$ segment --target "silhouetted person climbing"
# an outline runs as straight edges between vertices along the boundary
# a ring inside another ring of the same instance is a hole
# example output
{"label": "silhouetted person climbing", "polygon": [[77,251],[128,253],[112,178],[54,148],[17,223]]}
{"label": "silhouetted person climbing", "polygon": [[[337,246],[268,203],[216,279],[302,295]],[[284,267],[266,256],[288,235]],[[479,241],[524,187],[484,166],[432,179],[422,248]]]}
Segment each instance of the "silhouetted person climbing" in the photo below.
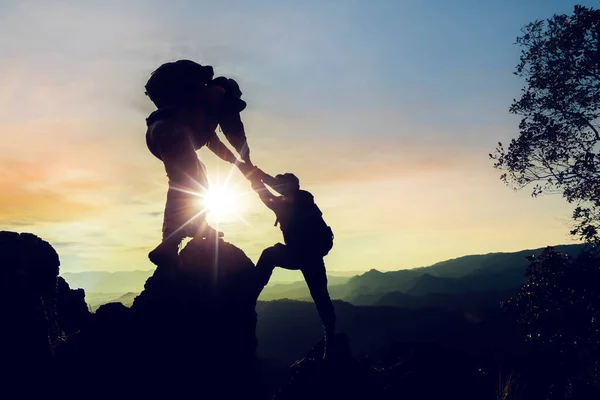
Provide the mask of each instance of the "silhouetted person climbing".
{"label": "silhouetted person climbing", "polygon": [[[307,191],[300,190],[299,179],[291,173],[282,174],[272,177],[255,167],[248,175],[254,189],[259,195],[263,203],[274,212],[277,218],[275,225],[279,224],[284,237],[285,244],[279,243],[263,251],[256,267],[257,275],[259,279],[259,287],[264,287],[268,282],[273,270],[277,266],[287,269],[296,270],[301,270],[305,279],[325,329],[325,342],[334,336],[336,315],[327,288],[327,276],[323,258],[333,247],[333,233],[331,229],[322,218],[322,213],[314,201],[313,195]],[[276,197],[268,189],[265,184],[282,195]]]}
{"label": "silhouetted person climbing", "polygon": [[[204,166],[198,158],[196,151],[205,145],[222,159],[238,166],[243,173],[252,168],[243,124],[239,113],[246,108],[246,103],[240,98],[242,94],[235,80],[222,77],[213,80],[213,69],[185,59],[164,64],[154,71],[145,87],[148,96],[158,108],[147,119],[146,143],[151,153],[163,162],[169,182],[165,209],[161,244],[149,253],[150,260],[156,264],[177,260],[179,244],[186,237],[213,237],[223,235],[207,225],[200,197],[209,187]],[[221,142],[216,134],[217,125],[221,126],[224,135],[239,153],[244,162],[240,162],[232,152]]]}

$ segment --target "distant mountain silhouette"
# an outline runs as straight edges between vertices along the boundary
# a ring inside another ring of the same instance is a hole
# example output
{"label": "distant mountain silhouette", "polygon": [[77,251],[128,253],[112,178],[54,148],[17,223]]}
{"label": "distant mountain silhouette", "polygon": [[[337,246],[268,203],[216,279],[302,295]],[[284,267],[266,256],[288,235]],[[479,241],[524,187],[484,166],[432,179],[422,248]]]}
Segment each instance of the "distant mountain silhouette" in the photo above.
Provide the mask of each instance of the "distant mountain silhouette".
{"label": "distant mountain silhouette", "polygon": [[90,310],[93,311],[97,310],[100,306],[108,303],[115,302],[116,299],[124,295],[126,293],[96,293],[85,291],[85,300]]}
{"label": "distant mountain silhouette", "polygon": [[400,291],[404,292],[410,289],[413,285],[415,280],[426,272],[420,268],[418,269],[402,270],[390,272],[383,272],[373,269],[361,275],[356,276],[350,279],[347,284],[347,298],[351,299],[352,297],[360,295],[376,293],[385,293],[391,291]]}
{"label": "distant mountain silhouette", "polygon": [[[543,248],[532,250],[527,250],[511,253],[494,253],[483,255],[472,255],[437,263],[432,266],[407,270],[384,272],[372,270],[362,275],[353,277],[345,284],[346,290],[343,299],[355,304],[376,304],[379,298],[388,292],[398,292],[421,296],[434,293],[452,293],[478,291],[504,291],[518,287],[525,282],[525,273],[528,263],[527,256],[540,254]],[[586,245],[561,245],[555,247],[556,250],[571,255],[579,254]]]}
{"label": "distant mountain silhouette", "polygon": [[129,292],[113,300],[112,302],[122,303],[124,305],[128,307],[130,307],[133,305],[135,298],[140,294],[132,292]]}
{"label": "distant mountain silhouette", "polygon": [[[96,297],[102,297],[105,293],[110,298],[114,298],[115,293],[119,295],[129,292],[134,292],[139,293],[143,288],[145,282],[152,274],[155,270],[135,270],[131,271],[97,271],[65,272],[60,274],[72,287],[85,289],[88,298],[91,294],[93,304],[97,300]],[[273,274],[273,284],[268,286],[265,290],[269,291],[274,287],[281,285],[290,285],[289,289],[305,286],[304,279],[300,272],[281,269],[276,269]],[[328,279],[333,284],[337,284],[345,282],[360,272],[328,271]]]}
{"label": "distant mountain silhouette", "polygon": [[[438,293],[501,292],[512,292],[525,281],[525,273],[528,263],[527,256],[539,254],[543,248],[509,253],[493,253],[482,255],[471,255],[436,263],[431,266],[406,270],[383,272],[373,269],[361,275],[354,276],[345,282],[331,280],[330,291],[332,298],[339,299],[358,305],[376,305],[383,296],[389,293],[403,293],[415,296],[423,296]],[[286,285],[275,285],[266,288],[260,300],[292,299],[309,301],[310,297],[304,285],[297,283]],[[584,249],[585,245],[559,245],[554,249],[572,255],[578,254]]]}
{"label": "distant mountain silhouette", "polygon": [[136,270],[132,271],[114,271],[116,272],[100,271],[67,272],[60,274],[72,287],[79,288],[83,288],[88,293],[109,293],[107,294],[134,292],[138,293],[142,291],[146,280],[151,276],[154,270]]}
{"label": "distant mountain silhouette", "polygon": [[[329,275],[329,291],[332,298],[346,301],[356,305],[378,305],[384,295],[395,292],[418,296],[440,293],[481,292],[512,292],[525,281],[524,273],[528,265],[527,256],[541,253],[542,248],[509,253],[493,253],[482,255],[470,255],[437,263],[430,266],[406,270],[382,272],[374,269],[360,275],[348,277]],[[94,311],[102,304],[116,301],[127,292],[136,293],[135,289],[119,291],[113,288],[124,289],[139,286],[142,279],[146,279],[152,271],[122,271],[113,273],[99,272],[62,274],[89,288],[95,278],[99,281],[92,287],[103,288],[107,293],[98,293],[88,290],[86,300]],[[311,297],[305,282],[301,280],[292,283],[274,284],[267,285],[259,297],[263,301],[283,299],[310,301]],[[580,254],[585,245],[559,245],[554,249],[572,255]],[[131,299],[122,299],[124,304],[131,305]],[[418,300],[410,304],[421,304]],[[298,271],[290,271],[296,273],[302,279]],[[80,287],[72,282],[72,287]]]}
{"label": "distant mountain silhouette", "polygon": [[[482,271],[492,272],[493,271],[503,271],[507,269],[518,268],[525,268],[529,264],[525,257],[539,254],[544,248],[525,250],[515,252],[498,252],[479,255],[469,255],[449,260],[436,263],[428,267],[423,268],[428,273],[435,276],[452,277],[459,277]],[[571,245],[560,245],[552,246],[556,251],[565,253],[572,256],[580,253],[584,249],[585,245],[581,244],[575,244]]]}
{"label": "distant mountain silhouette", "polygon": [[467,290],[466,286],[462,285],[460,280],[451,278],[435,276],[428,273],[425,273],[414,280],[410,288],[405,293],[415,296],[421,296],[433,293],[459,293]]}
{"label": "distant mountain silhouette", "polygon": [[86,293],[86,299],[88,303],[90,309],[93,313],[101,306],[105,304],[114,303],[121,303],[127,307],[131,307],[135,299],[139,294],[135,292],[129,292],[124,294],[117,293],[103,294],[105,293],[97,294],[92,294],[92,296]]}
{"label": "distant mountain silhouette", "polygon": [[449,309],[466,310],[475,307],[489,307],[497,305],[499,302],[507,299],[516,293],[518,289],[504,291],[484,291],[461,293],[433,293],[421,296],[416,296],[410,295],[400,292],[389,292],[379,297],[374,303],[374,305],[381,306],[391,306],[409,308],[426,308],[433,307]]}
{"label": "distant mountain silhouette", "polygon": [[[304,280],[296,282],[283,284],[270,284],[266,286],[261,293],[259,300],[265,301],[286,298],[304,300],[310,300],[311,298],[306,282]],[[346,283],[352,278],[346,277],[333,276],[328,274],[328,283],[330,296],[334,298],[341,298],[345,296],[347,290],[344,285]]]}

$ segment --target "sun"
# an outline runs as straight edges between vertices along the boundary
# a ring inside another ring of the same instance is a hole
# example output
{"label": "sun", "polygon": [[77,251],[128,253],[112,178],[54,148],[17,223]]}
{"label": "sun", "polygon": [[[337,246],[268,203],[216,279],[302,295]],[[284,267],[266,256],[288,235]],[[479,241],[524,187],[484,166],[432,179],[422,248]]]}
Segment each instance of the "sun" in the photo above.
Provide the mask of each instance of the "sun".
{"label": "sun", "polygon": [[224,185],[212,185],[202,200],[203,206],[207,213],[207,218],[215,220],[217,223],[229,220],[236,216],[239,212],[239,205],[237,201],[237,194],[231,187]]}

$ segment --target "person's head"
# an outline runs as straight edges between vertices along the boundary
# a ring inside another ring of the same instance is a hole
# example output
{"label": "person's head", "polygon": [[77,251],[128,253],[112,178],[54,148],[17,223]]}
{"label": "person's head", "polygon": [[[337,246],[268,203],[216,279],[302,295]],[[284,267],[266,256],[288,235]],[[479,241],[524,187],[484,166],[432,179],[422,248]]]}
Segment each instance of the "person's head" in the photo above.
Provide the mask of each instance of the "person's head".
{"label": "person's head", "polygon": [[219,123],[226,136],[245,137],[244,127],[241,121],[240,112],[245,109],[246,104],[241,98],[242,93],[236,81],[230,78],[220,77],[213,79],[214,73],[212,66],[203,66],[193,61],[187,60],[179,60],[161,65],[151,76],[145,87],[148,96],[158,108],[171,107],[179,110],[191,126],[201,129],[214,130]]}
{"label": "person's head", "polygon": [[181,108],[182,109],[193,107],[200,103],[205,90],[212,80],[214,74],[212,66],[203,66],[191,60],[177,60],[179,61],[165,63],[152,73],[150,78],[145,86],[146,94],[158,108],[169,107]]}
{"label": "person's head", "polygon": [[221,76],[212,80],[210,86],[221,87],[224,91],[224,97],[221,106],[222,112],[239,113],[245,109],[247,105],[245,101],[241,99],[242,93],[238,83],[233,79]]}
{"label": "person's head", "polygon": [[280,174],[274,176],[278,183],[276,189],[280,193],[285,196],[292,196],[300,190],[299,180],[294,174],[290,173],[286,173]]}

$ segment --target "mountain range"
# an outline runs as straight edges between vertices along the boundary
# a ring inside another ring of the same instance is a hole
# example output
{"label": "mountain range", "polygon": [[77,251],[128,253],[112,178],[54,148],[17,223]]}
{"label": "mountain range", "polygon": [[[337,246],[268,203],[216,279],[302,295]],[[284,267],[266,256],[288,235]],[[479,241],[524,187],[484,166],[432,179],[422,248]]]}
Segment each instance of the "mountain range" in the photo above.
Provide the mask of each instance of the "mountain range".
{"label": "mountain range", "polygon": [[[330,273],[328,277],[330,294],[332,298],[358,305],[406,307],[410,308],[432,306],[447,308],[464,304],[466,298],[479,299],[478,303],[485,304],[502,299],[516,291],[525,280],[525,272],[529,263],[527,257],[539,254],[543,248],[506,253],[493,253],[481,255],[470,255],[436,263],[430,266],[403,270],[383,272],[373,269],[362,274],[349,277]],[[72,287],[86,289],[86,300],[93,310],[104,303],[117,301],[129,306],[135,297],[143,288],[144,283],[153,271],[138,271],[109,272],[95,271],[61,274]],[[283,299],[310,301],[311,297],[304,280],[288,283],[270,284],[263,291],[259,300],[268,301]],[[571,255],[578,255],[584,248],[584,244],[554,246],[555,250]],[[303,275],[297,273],[299,280]]]}
{"label": "mountain range", "polygon": [[[438,366],[441,374],[446,373],[445,366],[439,366],[440,354],[447,352],[453,369],[458,358],[475,371],[494,371],[500,365],[528,358],[516,319],[498,306],[517,292],[526,279],[528,257],[542,252],[542,248],[509,253],[497,253],[465,256],[416,269],[382,272],[375,269],[349,277],[332,274],[328,276],[329,288],[337,317],[336,330],[348,338],[352,354],[359,360],[376,360],[377,365],[399,365],[411,372],[415,363],[423,362],[424,372]],[[289,366],[306,355],[306,351],[323,337],[322,324],[304,281],[268,284],[255,307],[257,317],[256,338],[258,342],[257,354],[270,391],[279,388],[288,377]],[[115,302],[130,306],[143,287],[145,281],[152,271],[66,273],[62,274],[73,288],[82,287],[86,290],[86,302],[93,312],[102,304]],[[575,256],[584,249],[584,245],[554,245],[555,250]],[[293,270],[300,280],[303,275]]]}

